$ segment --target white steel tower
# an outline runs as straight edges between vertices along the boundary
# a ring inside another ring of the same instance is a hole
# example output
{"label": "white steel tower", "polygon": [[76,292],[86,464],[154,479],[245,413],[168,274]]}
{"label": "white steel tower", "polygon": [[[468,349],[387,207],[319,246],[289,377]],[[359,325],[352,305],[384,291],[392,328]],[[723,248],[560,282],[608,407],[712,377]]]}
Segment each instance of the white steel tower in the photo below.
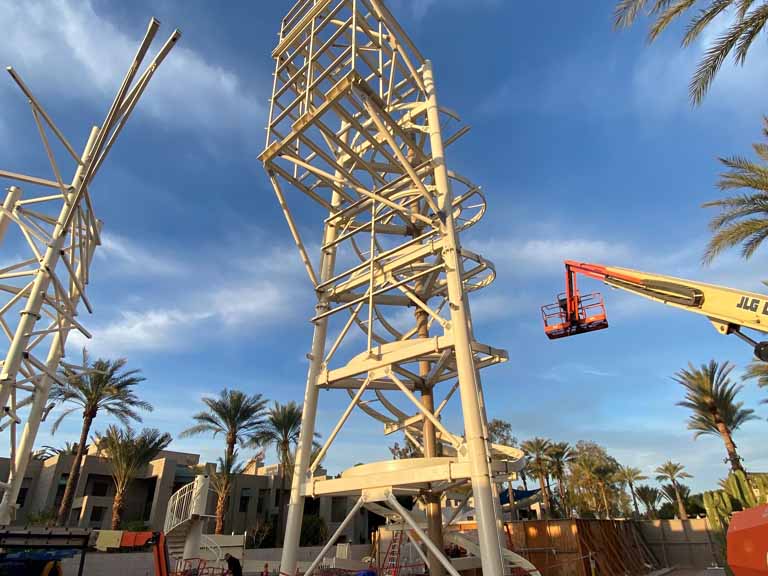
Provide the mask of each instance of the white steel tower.
{"label": "white steel tower", "polygon": [[[51,177],[41,177],[0,170],[0,177],[18,184],[10,186],[0,212],[0,243],[12,229],[21,243],[12,250],[27,250],[27,255],[20,257],[6,251],[0,271],[0,328],[8,342],[0,370],[0,430],[8,430],[10,438],[11,468],[7,480],[0,483],[0,525],[10,524],[14,516],[18,496],[40,424],[49,410],[48,399],[52,383],[63,383],[62,366],[70,372],[86,368],[64,363],[65,344],[72,329],[91,337],[77,316],[80,301],[90,313],[92,309],[85,290],[89,282],[89,268],[96,248],[100,243],[101,224],[94,212],[90,186],[157,68],[180,38],[180,32],[175,30],[141,74],[139,68],[159,28],[159,22],[153,18],[102,124],[93,127],[82,152],[77,152],[13,68],[6,69],[27,100],[51,171]],[[23,416],[27,418],[18,443],[16,433]]]}
{"label": "white steel tower", "polygon": [[[490,445],[479,369],[506,360],[506,352],[475,340],[467,295],[491,283],[495,274],[490,261],[461,247],[459,233],[478,222],[487,208],[481,188],[448,168],[444,149],[467,132],[455,114],[439,106],[433,70],[381,0],[301,0],[283,18],[275,58],[274,79],[263,162],[317,298],[301,433],[294,472],[280,573],[294,575],[297,569],[297,551],[305,497],[332,494],[359,496],[358,502],[306,574],[310,573],[361,506],[404,521],[423,543],[431,574],[457,573],[443,553],[440,495],[446,491],[474,498],[483,575],[501,576],[515,563],[504,548],[496,484],[523,465],[519,449]],[[333,480],[313,475],[355,407],[385,424],[385,434],[403,431],[424,457],[363,464]],[[350,401],[318,454],[311,458],[320,390],[345,391]],[[303,220],[316,216],[320,256],[315,263],[300,233],[295,202],[308,200],[301,210]],[[464,424],[463,435],[449,432],[440,415],[457,390]],[[423,498],[427,519],[426,532],[395,499],[401,493]]]}

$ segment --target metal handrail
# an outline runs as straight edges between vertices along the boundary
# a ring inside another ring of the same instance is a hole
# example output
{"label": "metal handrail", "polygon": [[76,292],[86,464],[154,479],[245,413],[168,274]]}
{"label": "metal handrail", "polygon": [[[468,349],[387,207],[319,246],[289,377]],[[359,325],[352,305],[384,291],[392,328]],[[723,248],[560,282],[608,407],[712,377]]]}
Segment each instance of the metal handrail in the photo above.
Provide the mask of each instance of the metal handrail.
{"label": "metal handrail", "polygon": [[167,534],[192,517],[192,506],[194,501],[195,491],[195,483],[194,481],[181,488],[173,494],[169,500],[165,519],[164,532]]}
{"label": "metal handrail", "polygon": [[223,556],[221,548],[209,535],[202,534],[202,540],[203,538],[205,548],[211,551],[215,555],[217,566],[217,568],[220,564]]}

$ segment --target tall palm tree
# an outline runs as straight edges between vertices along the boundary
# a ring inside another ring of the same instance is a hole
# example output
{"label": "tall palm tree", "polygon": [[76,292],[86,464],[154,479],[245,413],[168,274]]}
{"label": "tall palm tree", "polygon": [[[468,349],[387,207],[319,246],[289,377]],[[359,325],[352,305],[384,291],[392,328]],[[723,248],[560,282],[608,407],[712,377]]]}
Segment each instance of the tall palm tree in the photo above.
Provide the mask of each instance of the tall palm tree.
{"label": "tall palm tree", "polygon": [[634,511],[637,518],[639,518],[639,509],[637,503],[637,498],[635,488],[636,483],[642,480],[646,480],[647,476],[643,475],[640,469],[629,466],[620,466],[616,474],[616,477],[618,481],[628,486],[633,501]]}
{"label": "tall palm tree", "polygon": [[223,534],[227,503],[232,487],[232,476],[241,473],[243,469],[243,465],[237,462],[237,449],[233,453],[232,460],[228,461],[220,457],[218,460],[218,469],[211,477],[210,485],[217,497],[217,501],[215,513],[215,534]]}
{"label": "tall palm tree", "polygon": [[[710,228],[714,234],[707,247],[704,258],[705,263],[710,262],[723,251],[740,245],[742,258],[749,259],[768,236],[768,143],[754,143],[753,148],[758,157],[758,161],[753,161],[741,156],[720,158],[720,162],[728,169],[721,175],[718,185],[721,191],[744,189],[745,193],[706,203],[704,207],[720,208],[720,213],[713,217],[710,223]],[[763,118],[763,135],[768,137],[768,117]]]}
{"label": "tall palm tree", "polygon": [[109,464],[116,489],[112,508],[111,529],[116,530],[120,527],[127,489],[130,483],[146,465],[156,458],[158,454],[168,446],[172,439],[169,433],[161,433],[156,429],[143,429],[138,435],[129,426],[122,429],[110,424],[104,435],[96,434],[94,440],[100,452],[109,459]]}
{"label": "tall palm tree", "polygon": [[616,467],[607,462],[601,462],[595,467],[593,471],[600,493],[605,511],[606,518],[611,519],[611,504],[608,495],[609,487],[615,478],[616,471]]}
{"label": "tall palm tree", "polygon": [[238,390],[231,390],[224,388],[217,397],[203,397],[202,400],[209,410],[196,413],[191,417],[198,423],[180,433],[180,437],[187,437],[210,432],[214,437],[221,433],[224,437],[225,441],[225,451],[223,462],[234,462],[235,445],[244,447],[255,434],[259,433],[263,426],[267,400],[263,399],[261,394],[248,395]]}
{"label": "tall palm tree", "polygon": [[647,485],[639,485],[634,489],[637,496],[642,502],[646,509],[648,518],[651,519],[656,519],[657,515],[657,507],[661,498],[661,494],[658,489]]}
{"label": "tall palm tree", "polygon": [[248,395],[241,391],[223,388],[217,397],[203,397],[202,400],[208,410],[198,412],[191,417],[198,423],[180,433],[180,438],[209,433],[215,437],[220,434],[224,436],[225,450],[223,458],[219,458],[219,472],[212,479],[217,488],[216,527],[216,534],[222,534],[227,501],[231,484],[231,475],[240,472],[236,467],[236,446],[246,447],[254,435],[259,433],[263,428],[267,401],[259,394]]}
{"label": "tall palm tree", "polygon": [[547,453],[551,475],[555,478],[558,484],[558,490],[561,508],[562,508],[563,517],[568,517],[568,507],[566,501],[566,488],[565,484],[566,468],[573,458],[573,452],[571,446],[566,442],[556,442],[551,445]]}
{"label": "tall palm tree", "polygon": [[681,486],[679,480],[686,478],[692,478],[692,476],[684,470],[683,464],[673,462],[670,460],[656,468],[656,480],[660,482],[669,481],[673,488],[678,507],[679,518],[683,520],[687,519],[687,514],[683,498],[681,492]]}
{"label": "tall palm tree", "polygon": [[55,384],[50,393],[50,399],[57,403],[75,405],[62,413],[53,424],[52,433],[56,431],[65,417],[75,412],[82,410],[83,419],[80,436],[57,516],[57,525],[64,526],[67,522],[78,482],[83,458],[87,449],[87,442],[93,422],[97,415],[102,412],[114,417],[127,426],[131,420],[142,422],[137,410],[153,411],[152,405],[136,396],[134,388],[145,379],[139,375],[141,370],[124,370],[128,360],[121,358],[113,361],[99,358],[91,363],[86,348],[82,352],[82,365],[88,368],[82,373],[76,373],[66,368],[62,380],[63,384]]}
{"label": "tall palm tree", "polygon": [[550,499],[547,487],[547,481],[549,470],[548,466],[549,462],[547,453],[551,446],[551,442],[545,438],[536,437],[521,443],[521,449],[529,455],[528,467],[537,475],[542,495],[544,508],[542,516],[545,518],[549,516],[551,509]]}
{"label": "tall palm tree", "polygon": [[[742,378],[743,380],[752,379],[756,380],[759,387],[764,388],[768,388],[768,363],[762,361],[756,360],[749,364]],[[760,403],[768,403],[768,399],[764,399]]]}
{"label": "tall palm tree", "polygon": [[649,32],[649,41],[654,41],[672,22],[686,14],[697,10],[689,22],[682,43],[686,47],[690,46],[715,19],[720,14],[731,15],[732,21],[728,29],[715,40],[707,49],[694,74],[689,87],[691,100],[696,104],[700,103],[726,58],[732,53],[736,63],[743,65],[753,42],[760,33],[768,20],[768,1],[742,0],[707,0],[700,2],[693,0],[619,0],[615,10],[615,27],[627,27],[633,24],[639,12],[647,7],[647,11],[654,19]]}
{"label": "tall palm tree", "polygon": [[293,453],[298,442],[301,428],[302,406],[292,401],[286,404],[275,402],[268,412],[263,426],[259,432],[252,437],[252,444],[260,446],[275,446],[282,473],[282,481],[278,522],[278,535],[281,540],[284,536],[286,511],[287,507],[285,500],[288,493],[289,482],[292,475]]}
{"label": "tall palm tree", "polygon": [[717,435],[723,440],[732,471],[744,471],[732,435],[734,431],[747,421],[756,419],[753,410],[743,408],[743,403],[734,401],[742,386],[731,381],[729,375],[735,366],[726,361],[720,366],[714,359],[698,368],[689,363],[689,368],[681,370],[672,378],[686,389],[685,400],[676,404],[692,411],[688,421],[688,429],[695,431],[694,438],[708,434]]}

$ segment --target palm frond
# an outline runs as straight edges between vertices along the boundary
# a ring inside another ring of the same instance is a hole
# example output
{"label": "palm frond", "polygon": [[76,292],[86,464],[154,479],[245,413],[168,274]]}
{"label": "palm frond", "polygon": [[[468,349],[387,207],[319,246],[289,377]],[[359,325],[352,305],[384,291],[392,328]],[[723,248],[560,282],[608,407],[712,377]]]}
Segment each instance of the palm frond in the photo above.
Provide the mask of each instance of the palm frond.
{"label": "palm frond", "polygon": [[745,24],[746,20],[741,20],[729,27],[727,31],[719,36],[714,43],[706,49],[704,56],[697,66],[689,86],[689,92],[692,102],[697,105],[701,103],[703,97],[708,90],[726,58],[737,45],[740,39],[749,26]]}
{"label": "palm frond", "polygon": [[663,30],[667,28],[669,24],[695,4],[697,0],[677,0],[675,3],[670,5],[659,15],[651,26],[649,33],[649,42],[654,42]]}
{"label": "palm frond", "polygon": [[744,64],[748,52],[757,35],[763,31],[765,25],[768,20],[768,4],[764,4],[741,19],[741,33],[736,45],[735,56],[736,63],[740,65]]}
{"label": "palm frond", "polygon": [[647,0],[621,0],[617,5],[614,11],[614,28],[624,27],[628,27],[632,25],[641,9],[645,6]]}
{"label": "palm frond", "polygon": [[[768,387],[768,363],[756,360],[748,365],[742,377],[743,380],[752,379],[757,380],[757,382],[759,387]],[[760,403],[768,403],[768,399],[764,399]]]}
{"label": "palm frond", "polygon": [[682,44],[686,47],[690,46],[695,40],[714,19],[732,5],[733,0],[716,0],[706,9],[699,10],[699,15],[690,22],[687,28]]}

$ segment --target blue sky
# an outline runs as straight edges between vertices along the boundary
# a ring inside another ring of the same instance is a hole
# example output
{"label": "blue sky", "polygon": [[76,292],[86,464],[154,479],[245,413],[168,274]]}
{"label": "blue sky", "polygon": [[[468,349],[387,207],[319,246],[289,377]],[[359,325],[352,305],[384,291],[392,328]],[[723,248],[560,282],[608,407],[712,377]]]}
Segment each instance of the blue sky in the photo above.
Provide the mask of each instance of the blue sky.
{"label": "blue sky", "polygon": [[[700,266],[709,216],[700,203],[717,197],[718,155],[748,154],[751,142],[759,140],[768,65],[765,43],[757,45],[745,69],[724,69],[702,107],[692,110],[687,98],[687,83],[703,44],[681,52],[674,29],[649,48],[642,27],[618,33],[611,29],[612,2],[515,3],[510,0],[393,0],[390,5],[423,52],[433,60],[441,102],[459,112],[474,129],[449,151],[448,163],[484,186],[491,207],[483,222],[468,233],[463,242],[496,262],[497,283],[473,298],[477,339],[509,350],[510,362],[482,372],[490,416],[508,419],[520,439],[541,435],[562,441],[595,440],[621,461],[649,472],[668,457],[681,462],[694,474],[693,489],[709,488],[727,472],[722,445],[716,437],[694,440],[685,427],[686,411],[674,405],[683,393],[669,377],[689,361],[732,360],[741,368],[750,360],[750,350],[736,339],[720,337],[705,319],[590,284],[605,293],[612,327],[607,331],[556,342],[545,339],[538,310],[562,289],[562,259],[571,258],[643,269],[759,291],[768,259],[763,252],[747,263],[728,253],[707,269]],[[0,2],[0,21],[13,23],[0,40],[0,63],[14,65],[72,141],[81,148],[90,124],[100,121],[151,15],[163,21],[163,36],[177,25],[185,34],[160,71],[91,190],[106,233],[93,267],[90,294],[96,313],[85,321],[95,337],[88,345],[94,354],[127,358],[147,376],[140,393],[156,406],[144,423],[175,434],[190,424],[190,415],[202,407],[200,399],[226,386],[259,393],[278,401],[302,400],[311,330],[312,295],[270,187],[256,157],[261,150],[271,79],[270,53],[288,2],[228,3],[226,11],[210,2]],[[0,168],[46,174],[28,107],[8,78],[0,83]],[[354,415],[325,463],[333,473],[359,461],[389,457],[379,425]],[[767,395],[748,382],[741,398],[762,417],[735,433],[747,468],[768,471],[768,455],[763,446],[768,408],[757,403]],[[221,438],[175,439],[174,449],[200,452],[211,462],[221,453]],[[345,402],[341,393],[322,394],[319,431],[328,434]],[[52,439],[45,423],[38,444],[56,444],[77,439],[80,421],[72,416]],[[316,235],[317,222],[298,213],[300,227]],[[445,415],[450,429],[462,430],[455,410]],[[72,338],[69,355],[76,359],[82,339]],[[100,416],[97,430],[110,423]]]}

